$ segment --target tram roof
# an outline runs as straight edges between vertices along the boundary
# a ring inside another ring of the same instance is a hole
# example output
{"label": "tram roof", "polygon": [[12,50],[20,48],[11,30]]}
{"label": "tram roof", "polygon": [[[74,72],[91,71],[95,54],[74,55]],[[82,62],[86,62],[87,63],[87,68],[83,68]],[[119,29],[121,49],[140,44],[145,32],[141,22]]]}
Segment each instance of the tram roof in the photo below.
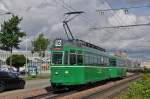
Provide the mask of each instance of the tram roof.
{"label": "tram roof", "polygon": [[[77,39],[73,40],[69,40],[59,39],[61,40],[65,43],[70,43],[78,46],[79,47],[87,47],[99,50],[105,52],[107,51],[103,48],[95,45],[82,40]],[[56,40],[57,40],[57,39],[56,38]]]}

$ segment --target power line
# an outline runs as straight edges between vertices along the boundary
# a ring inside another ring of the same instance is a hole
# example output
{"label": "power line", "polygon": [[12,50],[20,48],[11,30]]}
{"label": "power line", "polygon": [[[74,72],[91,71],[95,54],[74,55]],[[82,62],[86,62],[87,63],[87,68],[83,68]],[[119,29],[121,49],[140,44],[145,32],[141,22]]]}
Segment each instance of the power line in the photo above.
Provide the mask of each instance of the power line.
{"label": "power line", "polygon": [[[115,19],[116,21],[115,22],[117,21],[117,23],[119,23],[120,24],[121,22],[120,21],[123,20],[117,13],[116,16],[114,16]],[[131,32],[134,33],[137,36],[136,34],[135,31],[131,30],[128,29],[128,30],[124,30],[124,32]],[[111,4],[107,0],[105,0],[109,7],[112,8]],[[132,21],[132,19],[131,18],[130,19],[128,15],[126,16],[128,18],[127,20],[131,20]],[[100,29],[100,28],[94,28],[94,29]],[[111,12],[114,12],[114,10],[111,11]],[[133,24],[137,24],[134,22]],[[104,13],[101,14],[104,15]],[[128,14],[128,13],[125,13],[125,14]],[[124,26],[125,24],[123,25]],[[114,13],[113,14],[114,15]],[[118,16],[118,17],[117,16]],[[117,18],[116,17],[117,17]],[[121,35],[120,36],[121,36]]]}
{"label": "power line", "polygon": [[53,1],[57,4],[58,3],[65,9],[69,11],[72,11],[66,7],[56,0]]}
{"label": "power line", "polygon": [[[140,37],[139,36],[138,34],[141,33],[139,34],[143,33],[136,30],[138,29],[133,28],[129,30],[128,28],[127,30],[131,31],[131,33],[133,33],[136,37]],[[128,16],[129,12],[127,9],[125,12],[125,15],[127,15],[128,19],[131,20],[132,23],[133,22],[133,24],[137,24],[137,21],[133,21],[132,20],[134,20],[132,18]],[[120,0],[120,2],[124,3],[124,1]],[[138,32],[139,32],[140,33],[138,33]]]}
{"label": "power line", "polygon": [[[114,20],[115,24],[121,24],[122,23],[121,20],[122,20],[122,18],[120,18],[121,17],[116,14],[117,16],[115,16],[115,12],[113,10],[111,11],[112,16],[114,16],[114,19],[116,19]],[[104,2],[106,2],[107,5],[109,8],[112,8],[111,4],[108,2],[108,0],[103,0]],[[121,34],[118,35],[121,36]],[[108,30],[107,31],[109,32]],[[117,16],[118,16],[118,17]],[[115,31],[114,32],[115,32]],[[118,32],[119,33],[119,32]],[[114,36],[115,36],[115,35]]]}
{"label": "power line", "polygon": [[128,9],[132,9],[143,8],[150,7],[150,5],[146,5],[144,6],[140,6],[130,7],[118,8],[107,9],[101,10],[95,10],[98,12],[102,12],[100,11],[104,12],[102,11],[106,12],[105,11],[118,10],[123,10],[127,11]]}
{"label": "power line", "polygon": [[[119,25],[121,25],[122,22],[120,21],[123,20],[117,13],[116,16],[114,10],[110,11],[112,12],[112,15],[114,15],[114,20],[115,18],[114,22]],[[111,8],[112,8],[111,4],[106,0],[103,2],[106,2],[108,7]],[[124,32],[129,32],[125,30],[124,30]],[[121,37],[121,34],[118,35]],[[119,33],[118,30],[117,32]],[[96,29],[96,28],[95,27],[95,29]],[[98,28],[97,27],[97,29],[98,29]],[[105,31],[106,31],[106,30],[105,29]]]}
{"label": "power line", "polygon": [[[149,5],[145,5],[147,6],[141,6],[133,7],[123,8],[111,9],[99,10],[96,11],[99,12],[102,14],[104,14],[104,11],[114,11],[123,9],[125,12],[125,14],[128,14],[128,10],[127,9],[139,8],[146,7],[150,7]],[[106,1],[108,5],[112,8],[110,3],[107,1]],[[127,17],[130,21],[130,18],[128,16]],[[118,16],[119,18],[120,19],[120,16]],[[118,21],[120,22],[120,20]],[[122,21],[122,18],[121,19]],[[133,32],[133,31],[132,30],[132,32]]]}
{"label": "power line", "polygon": [[[63,5],[65,8],[69,9],[68,11],[74,11],[77,12],[77,10],[73,8],[72,6],[69,5],[62,0],[57,0],[63,3]],[[90,22],[90,19],[87,16],[85,16],[85,14],[83,14],[81,16],[85,18],[82,18],[82,19],[79,17],[81,20],[85,21],[87,23],[90,25],[93,26],[93,24]],[[71,10],[70,9],[71,9]],[[86,13],[86,12],[85,12]]]}
{"label": "power line", "polygon": [[[62,2],[63,3],[63,8],[65,8],[66,9],[67,8],[68,11],[70,11],[70,8],[72,11],[78,11],[75,9],[73,7],[67,4],[64,1],[61,0],[58,0],[61,1],[59,2],[60,5],[60,2]],[[90,22],[91,19],[89,19],[87,16],[84,16],[85,14],[80,15],[83,17],[79,17],[81,19],[82,18],[83,21],[84,21],[92,26],[93,26],[93,24],[91,24],[91,22]],[[108,31],[104,30],[105,32],[108,32]],[[62,5],[62,4],[61,4]],[[86,13],[86,12],[85,12]],[[95,24],[94,24],[95,25]],[[102,26],[101,27],[102,27]]]}
{"label": "power line", "polygon": [[[120,24],[121,24],[121,20],[122,20],[122,18],[120,18],[120,16],[117,15],[118,17],[117,19],[116,16],[114,15],[114,13],[113,13],[114,11],[112,10],[112,12],[117,22]],[[109,7],[112,8],[111,4],[107,0],[105,0]],[[119,19],[118,19],[119,18]]]}
{"label": "power line", "polygon": [[[68,10],[69,11],[73,11],[71,10],[76,11],[78,10],[76,10],[72,7],[61,0],[59,0],[60,2],[58,3],[62,5],[60,6],[64,6],[62,7]],[[108,28],[115,28],[115,26],[113,27],[102,27],[101,25],[101,29]],[[119,26],[122,27],[132,27],[130,26],[126,26],[122,25],[124,26]],[[120,23],[120,20],[121,19],[116,20]],[[117,25],[116,28],[119,28]],[[59,3],[62,2],[64,4]],[[112,6],[108,4],[110,7]],[[94,28],[97,29],[99,28]],[[120,16],[118,17],[120,18]],[[57,0],[57,2],[58,2],[58,1]],[[106,31],[106,30],[105,29],[105,31]],[[108,32],[108,31],[107,30],[107,32]]]}
{"label": "power line", "polygon": [[115,26],[107,27],[102,27],[102,29],[111,28],[117,28],[130,27],[143,26],[149,26],[150,24],[150,23],[145,23],[141,24],[137,24],[129,25]]}

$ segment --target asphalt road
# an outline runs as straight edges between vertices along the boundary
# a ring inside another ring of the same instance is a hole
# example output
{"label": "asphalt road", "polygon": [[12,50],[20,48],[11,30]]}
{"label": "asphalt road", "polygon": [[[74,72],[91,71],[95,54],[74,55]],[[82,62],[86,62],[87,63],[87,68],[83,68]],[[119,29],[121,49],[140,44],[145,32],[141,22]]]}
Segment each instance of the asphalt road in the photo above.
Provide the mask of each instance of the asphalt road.
{"label": "asphalt road", "polygon": [[37,88],[41,88],[45,87],[50,86],[50,84],[49,79],[42,79],[38,80],[27,80],[26,82],[25,89]]}
{"label": "asphalt road", "polygon": [[8,95],[15,92],[19,92],[24,90],[29,89],[42,88],[50,86],[50,84],[49,79],[41,79],[37,80],[26,80],[26,82],[25,89],[20,89],[12,90],[8,90],[1,93],[0,92],[0,97],[3,96]]}

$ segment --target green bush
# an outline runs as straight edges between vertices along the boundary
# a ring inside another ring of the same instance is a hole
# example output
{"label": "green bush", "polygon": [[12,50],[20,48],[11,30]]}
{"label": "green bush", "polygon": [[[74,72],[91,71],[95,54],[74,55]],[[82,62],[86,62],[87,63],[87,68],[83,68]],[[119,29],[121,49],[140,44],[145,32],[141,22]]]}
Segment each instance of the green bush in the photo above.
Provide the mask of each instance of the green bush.
{"label": "green bush", "polygon": [[150,80],[150,73],[146,73],[142,76],[142,80]]}
{"label": "green bush", "polygon": [[144,66],[144,71],[142,72],[146,73],[150,73],[150,69],[149,68],[145,68]]}
{"label": "green bush", "polygon": [[118,98],[123,99],[150,99],[150,73],[147,73],[143,75],[142,79],[136,82],[135,82],[129,86],[129,87],[126,93],[123,94]]}
{"label": "green bush", "polygon": [[[10,56],[6,59],[6,63],[7,65],[11,65],[16,68],[17,68],[17,72],[19,72],[19,68],[25,65],[26,63],[26,57],[23,55],[18,54],[14,54]],[[27,63],[29,61],[27,58]]]}

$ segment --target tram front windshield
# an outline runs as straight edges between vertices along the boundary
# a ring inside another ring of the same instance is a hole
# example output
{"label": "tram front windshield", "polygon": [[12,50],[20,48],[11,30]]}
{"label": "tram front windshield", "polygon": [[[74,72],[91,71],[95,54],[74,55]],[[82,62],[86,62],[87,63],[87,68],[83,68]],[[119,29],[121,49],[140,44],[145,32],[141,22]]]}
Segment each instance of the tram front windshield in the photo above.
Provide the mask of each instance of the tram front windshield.
{"label": "tram front windshield", "polygon": [[55,64],[62,64],[62,60],[63,54],[62,52],[53,52],[52,57],[52,63]]}

